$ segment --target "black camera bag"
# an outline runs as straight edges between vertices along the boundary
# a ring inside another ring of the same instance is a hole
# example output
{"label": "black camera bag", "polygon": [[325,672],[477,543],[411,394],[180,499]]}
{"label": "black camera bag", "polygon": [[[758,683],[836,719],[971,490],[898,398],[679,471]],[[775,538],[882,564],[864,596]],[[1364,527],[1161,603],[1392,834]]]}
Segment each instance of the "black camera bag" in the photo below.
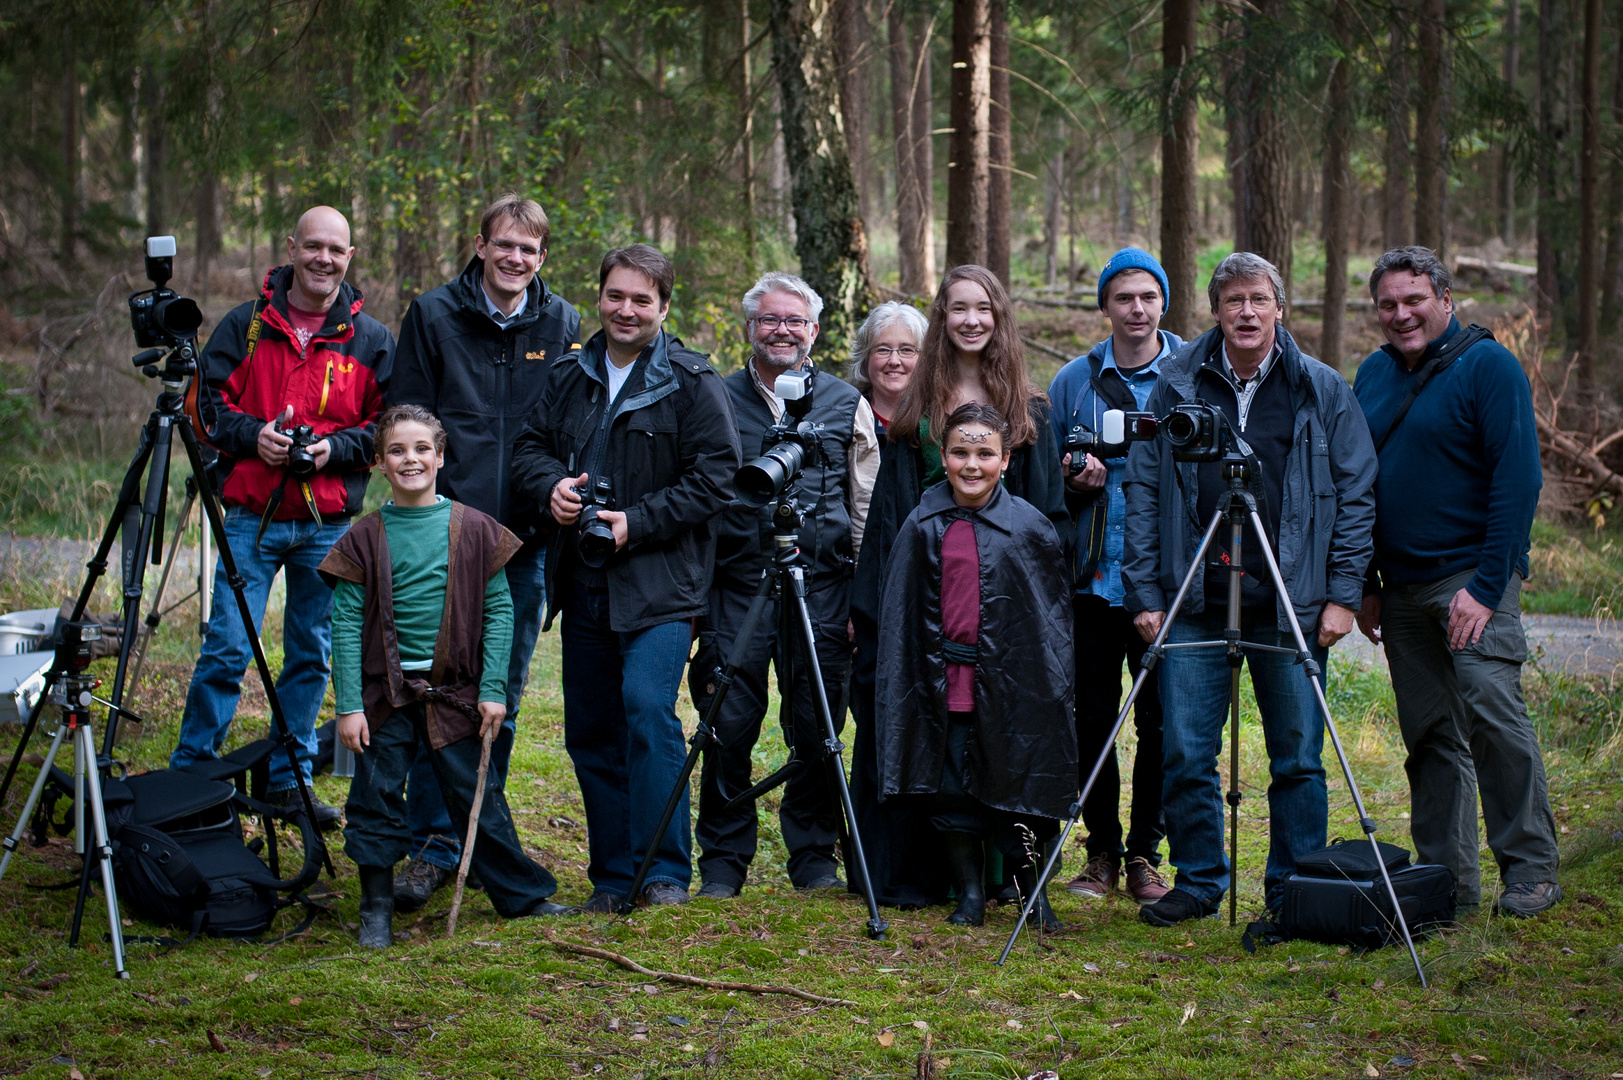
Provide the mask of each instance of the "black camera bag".
{"label": "black camera bag", "polygon": [[[1397,942],[1403,938],[1368,840],[1343,840],[1298,859],[1296,872],[1286,878],[1278,934],[1285,939],[1301,939],[1373,949]],[[1411,865],[1409,852],[1394,845],[1379,843],[1381,854],[1411,934],[1416,934],[1454,919],[1454,882],[1452,872],[1440,865]]]}

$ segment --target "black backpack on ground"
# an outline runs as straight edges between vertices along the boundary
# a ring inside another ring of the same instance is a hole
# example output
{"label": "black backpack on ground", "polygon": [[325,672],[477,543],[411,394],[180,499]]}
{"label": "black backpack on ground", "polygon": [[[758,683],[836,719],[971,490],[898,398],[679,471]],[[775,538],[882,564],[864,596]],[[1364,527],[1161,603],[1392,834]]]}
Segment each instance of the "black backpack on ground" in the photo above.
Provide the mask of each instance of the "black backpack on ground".
{"label": "black backpack on ground", "polygon": [[[114,880],[121,904],[142,919],[188,931],[188,941],[203,933],[218,937],[252,938],[267,932],[278,912],[297,903],[305,906],[305,919],[284,937],[304,932],[320,908],[302,893],[320,876],[322,841],[302,810],[272,806],[263,800],[269,760],[276,744],[263,739],[222,758],[185,769],[168,769],[103,781],[103,798],[114,855]],[[280,879],[274,825],[277,821],[291,824],[299,831],[304,862],[294,878]],[[263,836],[246,843],[241,818],[245,814],[260,818]],[[53,768],[53,784],[71,796],[73,779]],[[42,803],[47,822],[54,811]],[[36,820],[36,837],[43,832],[43,823]],[[269,848],[269,866],[259,855]]]}
{"label": "black backpack on ground", "polygon": [[[1275,924],[1278,940],[1300,939],[1372,949],[1400,942],[1403,938],[1368,839],[1338,841],[1298,859],[1296,871],[1285,879],[1280,923]],[[1408,850],[1381,842],[1379,848],[1411,934],[1417,935],[1454,920],[1455,898],[1453,874],[1445,866],[1424,864],[1412,865]]]}

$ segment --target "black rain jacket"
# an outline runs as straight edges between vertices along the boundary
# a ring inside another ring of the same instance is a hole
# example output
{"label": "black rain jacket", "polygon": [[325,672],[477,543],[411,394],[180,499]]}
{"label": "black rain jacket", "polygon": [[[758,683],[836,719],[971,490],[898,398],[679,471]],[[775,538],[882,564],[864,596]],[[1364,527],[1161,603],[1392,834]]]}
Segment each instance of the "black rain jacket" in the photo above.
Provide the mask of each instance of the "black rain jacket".
{"label": "black rain jacket", "polygon": [[1077,794],[1078,754],[1074,724],[1074,672],[1071,588],[1059,538],[1051,521],[1029,503],[999,488],[985,507],[973,511],[958,507],[946,482],[927,491],[896,537],[891,551],[881,614],[877,674],[877,736],[883,797],[940,791],[947,739],[948,717],[940,600],[942,540],[950,523],[962,517],[973,522],[979,553],[981,595],[975,685],[976,721],[970,738],[965,784],[967,792],[983,804],[1012,812],[1063,819]]}
{"label": "black rain jacket", "polygon": [[447,430],[446,461],[438,477],[438,493],[490,515],[524,540],[535,536],[542,524],[541,508],[512,490],[510,470],[515,442],[539,403],[552,365],[580,348],[580,317],[575,308],[536,278],[529,287],[524,310],[504,328],[489,315],[482,286],[484,261],[474,256],[458,278],[414,299],[402,323],[390,381],[385,390],[386,405],[417,404],[435,413]]}
{"label": "black rain jacket", "polygon": [[[706,613],[716,545],[712,522],[732,500],[734,475],[741,464],[737,426],[727,392],[706,358],[662,331],[637,359],[610,417],[602,470],[612,483],[613,508],[627,513],[628,544],[606,561],[611,629],[624,634]],[[539,505],[550,525],[550,494],[559,481],[592,471],[593,447],[607,403],[606,338],[600,330],[582,348],[554,361],[540,403],[514,449],[512,486]],[[564,547],[575,543],[576,529],[559,528],[551,541],[546,562],[547,628],[569,598],[558,575],[570,575],[580,564]]]}

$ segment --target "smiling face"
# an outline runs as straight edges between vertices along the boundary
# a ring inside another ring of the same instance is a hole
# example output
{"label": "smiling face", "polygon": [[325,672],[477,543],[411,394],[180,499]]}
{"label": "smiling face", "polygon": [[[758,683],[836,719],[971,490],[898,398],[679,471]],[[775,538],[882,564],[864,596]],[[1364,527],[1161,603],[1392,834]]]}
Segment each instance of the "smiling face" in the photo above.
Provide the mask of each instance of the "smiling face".
{"label": "smiling face", "polygon": [[749,323],[750,340],[757,371],[764,379],[775,378],[776,374],[801,366],[808,356],[818,334],[819,325],[811,319],[809,306],[803,298],[790,292],[773,291],[761,297],[757,314]]}
{"label": "smiling face", "polygon": [[979,354],[984,351],[991,337],[995,324],[991,299],[984,287],[972,280],[960,278],[949,286],[947,297],[946,329],[949,340],[960,354]]}
{"label": "smiling face", "polygon": [[391,487],[394,503],[401,506],[420,506],[435,502],[437,473],[443,464],[443,453],[436,449],[434,433],[426,424],[411,420],[400,420],[386,433],[383,453],[377,463]]}
{"label": "smiling face", "polygon": [[1108,283],[1105,301],[1105,311],[1111,323],[1113,334],[1124,343],[1135,346],[1145,341],[1157,331],[1164,304],[1158,280],[1149,272],[1141,270],[1129,270],[1116,274]]}
{"label": "smiling face", "polygon": [[866,371],[873,388],[873,396],[877,402],[893,403],[899,400],[918,361],[920,344],[910,326],[904,320],[896,319],[884,328],[877,336],[868,354]]}
{"label": "smiling face", "polygon": [[491,227],[491,237],[477,236],[475,242],[475,253],[484,261],[483,284],[491,299],[504,309],[514,304],[527,289],[546,259],[546,253],[540,237],[530,233],[511,217],[502,217]]}
{"label": "smiling face", "polygon": [[1010,458],[999,434],[984,424],[971,422],[954,426],[949,430],[943,453],[943,465],[958,505],[971,508],[984,506],[991,498]]}
{"label": "smiling face", "polygon": [[611,346],[611,352],[633,359],[657,336],[663,321],[668,313],[669,302],[661,302],[657,282],[632,267],[615,266],[603,281],[598,303],[600,319]]}
{"label": "smiling face", "polygon": [[1399,269],[1385,273],[1379,280],[1377,303],[1378,316],[1387,339],[1411,365],[1419,360],[1429,343],[1440,337],[1448,328],[1453,312],[1451,290],[1445,289],[1440,297],[1435,295],[1430,279],[1425,275]]}
{"label": "smiling face", "polygon": [[286,239],[288,254],[294,270],[294,279],[290,288],[290,302],[301,310],[323,312],[331,308],[354,253],[348,222],[339,212],[329,207],[315,207],[305,212],[299,220],[294,235]]}

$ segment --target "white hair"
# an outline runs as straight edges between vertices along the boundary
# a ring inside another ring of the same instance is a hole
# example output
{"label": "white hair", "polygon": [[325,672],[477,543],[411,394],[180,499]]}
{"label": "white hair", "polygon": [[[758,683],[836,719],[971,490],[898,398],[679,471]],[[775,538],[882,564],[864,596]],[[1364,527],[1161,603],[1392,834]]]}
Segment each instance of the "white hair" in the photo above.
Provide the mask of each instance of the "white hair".
{"label": "white hair", "polygon": [[743,297],[742,306],[746,319],[754,320],[759,313],[761,301],[768,293],[781,292],[796,296],[806,303],[811,321],[818,322],[824,307],[824,300],[802,278],[785,272],[771,271],[762,275]]}
{"label": "white hair", "polygon": [[851,362],[850,373],[855,387],[865,395],[870,392],[872,384],[866,365],[875,341],[884,331],[897,322],[904,323],[912,333],[917,346],[921,347],[928,328],[928,322],[924,314],[912,305],[896,301],[890,301],[881,304],[873,309],[852,337],[850,349]]}

